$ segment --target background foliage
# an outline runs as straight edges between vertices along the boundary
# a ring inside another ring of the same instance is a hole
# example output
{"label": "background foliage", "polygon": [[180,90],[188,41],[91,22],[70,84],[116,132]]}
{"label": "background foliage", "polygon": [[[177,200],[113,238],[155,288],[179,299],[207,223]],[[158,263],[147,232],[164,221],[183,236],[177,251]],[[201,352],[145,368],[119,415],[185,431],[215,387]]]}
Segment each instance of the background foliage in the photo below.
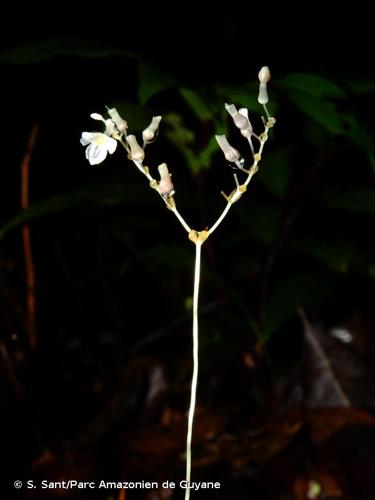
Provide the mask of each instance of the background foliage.
{"label": "background foliage", "polygon": [[[220,48],[233,55],[233,67],[242,67],[244,53],[229,35],[209,60],[207,46],[196,62],[184,45],[179,61],[153,53],[112,39],[106,42],[80,37],[31,39],[3,51],[0,57],[3,93],[1,193],[1,343],[3,351],[2,412],[9,428],[22,427],[13,445],[14,431],[6,439],[9,472],[21,463],[24,471],[47,451],[92,446],[108,450],[120,433],[133,431],[141,423],[155,423],[166,408],[184,414],[190,374],[190,319],[193,249],[178,226],[120,151],[97,167],[89,167],[79,142],[80,132],[95,127],[88,114],[103,111],[105,105],[115,106],[138,134],[155,114],[163,114],[159,140],[147,150],[147,163],[153,167],[166,160],[172,172],[179,208],[198,230],[213,222],[222,206],[221,190],[230,191],[233,175],[213,140],[214,133],[226,133],[238,147],[244,149],[224,110],[224,101],[248,107],[255,127],[260,125],[256,75],[262,52],[242,71],[229,71]],[[271,109],[278,120],[259,172],[245,196],[205,247],[201,302],[201,404],[203,408],[234,407],[251,414],[282,405],[273,388],[292,373],[300,359],[303,329],[297,310],[304,309],[311,321],[325,328],[351,321],[356,314],[370,331],[373,326],[374,260],[373,216],[375,211],[373,125],[371,116],[375,85],[366,66],[360,73],[354,61],[347,71],[329,69],[322,63],[282,65],[276,58],[270,87]],[[36,276],[37,350],[30,352],[26,322],[24,271],[20,228],[30,222]],[[19,167],[33,122],[40,128],[30,166],[30,207],[25,211],[19,211]],[[153,374],[161,366],[166,389],[158,388],[160,400],[145,403]],[[13,449],[22,446],[22,459]],[[115,457],[110,466],[120,467]],[[159,42],[165,49],[166,37]]]}

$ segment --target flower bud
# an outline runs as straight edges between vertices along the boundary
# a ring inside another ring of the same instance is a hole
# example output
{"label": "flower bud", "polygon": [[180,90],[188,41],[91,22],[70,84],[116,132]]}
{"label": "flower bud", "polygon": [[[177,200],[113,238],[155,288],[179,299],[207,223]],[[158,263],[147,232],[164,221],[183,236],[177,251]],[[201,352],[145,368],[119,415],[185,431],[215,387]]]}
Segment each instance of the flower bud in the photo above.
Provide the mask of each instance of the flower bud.
{"label": "flower bud", "polygon": [[271,79],[271,74],[268,66],[263,66],[260,71],[259,70],[258,76],[260,83],[265,84]]}
{"label": "flower bud", "polygon": [[165,163],[162,164],[158,166],[158,170],[160,175],[160,181],[158,185],[160,194],[165,197],[168,197],[174,194],[174,187],[171,179],[171,175],[168,170],[167,164]]}
{"label": "flower bud", "polygon": [[241,134],[248,139],[250,139],[253,133],[253,128],[248,116],[248,109],[246,108],[240,108],[239,110],[239,114],[243,116],[247,119],[247,128],[241,129]]}
{"label": "flower bud", "polygon": [[108,119],[104,121],[106,126],[105,132],[104,133],[109,136],[115,135],[117,132],[117,130],[114,123],[112,119]]}
{"label": "flower bud", "polygon": [[162,118],[161,116],[155,116],[157,117],[153,117],[151,122],[149,126],[142,132],[143,141],[146,143],[152,142],[156,137],[157,132],[160,122]]}
{"label": "flower bud", "polygon": [[231,105],[225,104],[225,107],[229,114],[232,116],[234,123],[239,130],[247,129],[249,125],[248,120],[247,118],[239,113],[234,105],[232,103]]}
{"label": "flower bud", "polygon": [[268,100],[267,84],[265,83],[260,83],[259,87],[258,102],[261,104],[267,104]]}
{"label": "flower bud", "polygon": [[225,135],[215,135],[216,140],[218,144],[222,150],[227,161],[232,162],[234,162],[240,159],[240,154],[236,149],[231,146],[227,140]]}
{"label": "flower bud", "polygon": [[120,133],[125,131],[128,127],[127,122],[123,119],[121,117],[115,108],[108,109],[110,108],[107,109],[109,115],[115,124],[117,128]]}
{"label": "flower bud", "polygon": [[130,147],[130,153],[132,160],[136,160],[137,161],[142,162],[145,156],[145,152],[144,151],[139,145],[135,136],[133,135],[126,135],[126,140]]}

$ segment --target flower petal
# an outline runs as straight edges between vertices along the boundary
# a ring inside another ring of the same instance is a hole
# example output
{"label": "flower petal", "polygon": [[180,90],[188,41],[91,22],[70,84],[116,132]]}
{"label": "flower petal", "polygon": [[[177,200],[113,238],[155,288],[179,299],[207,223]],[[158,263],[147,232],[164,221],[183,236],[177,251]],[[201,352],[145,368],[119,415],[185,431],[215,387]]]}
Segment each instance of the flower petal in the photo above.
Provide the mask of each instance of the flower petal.
{"label": "flower petal", "polygon": [[94,142],[101,134],[97,132],[84,132],[81,134],[81,138],[88,143]]}
{"label": "flower petal", "polygon": [[80,142],[83,146],[85,146],[91,143],[85,139],[86,138],[81,137]]}
{"label": "flower petal", "polygon": [[225,107],[227,111],[231,116],[235,116],[237,114],[237,110],[235,106],[236,105],[230,104],[225,103]]}
{"label": "flower petal", "polygon": [[109,136],[106,140],[106,141],[105,145],[107,149],[110,154],[113,154],[116,149],[117,145],[117,141],[114,139],[110,137]]}
{"label": "flower petal", "polygon": [[249,119],[248,113],[248,109],[246,108],[240,108],[239,110],[239,114],[240,114],[248,119]]}
{"label": "flower petal", "polygon": [[90,116],[92,119],[99,121],[105,121],[102,115],[98,113],[91,113]]}
{"label": "flower petal", "polygon": [[105,145],[90,144],[87,148],[86,151],[86,157],[89,161],[91,165],[95,165],[101,163],[106,158],[107,154],[107,149]]}

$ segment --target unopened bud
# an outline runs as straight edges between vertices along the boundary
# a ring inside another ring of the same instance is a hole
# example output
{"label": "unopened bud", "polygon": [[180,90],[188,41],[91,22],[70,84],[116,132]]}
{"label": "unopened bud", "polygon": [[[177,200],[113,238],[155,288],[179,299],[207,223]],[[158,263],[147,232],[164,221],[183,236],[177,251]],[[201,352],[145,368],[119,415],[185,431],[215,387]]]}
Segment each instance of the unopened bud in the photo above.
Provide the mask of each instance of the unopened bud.
{"label": "unopened bud", "polygon": [[110,108],[112,109],[107,108],[108,113],[111,118],[115,124],[119,132],[125,132],[128,127],[127,122],[123,119],[121,117],[117,111],[116,108]]}
{"label": "unopened bud", "polygon": [[268,100],[267,84],[265,83],[260,83],[259,87],[258,102],[261,104],[267,104]]}
{"label": "unopened bud", "polygon": [[171,179],[171,175],[168,170],[167,164],[165,163],[162,164],[158,166],[158,170],[160,175],[160,180],[158,185],[160,194],[162,194],[162,196],[167,197],[172,196],[174,193],[174,187]]}
{"label": "unopened bud", "polygon": [[145,152],[144,151],[139,145],[135,136],[133,135],[127,135],[126,137],[126,141],[127,141],[130,147],[130,154],[132,158],[132,160],[136,160],[137,161],[142,162],[145,156]]}
{"label": "unopened bud", "polygon": [[112,119],[108,119],[104,121],[106,126],[105,132],[104,133],[109,136],[115,135],[117,132],[117,130],[114,123]]}
{"label": "unopened bud", "polygon": [[259,70],[258,76],[260,83],[265,84],[271,79],[271,74],[268,66],[263,66],[260,71]]}
{"label": "unopened bud", "polygon": [[248,116],[248,109],[246,108],[240,108],[239,110],[239,114],[243,116],[247,119],[247,128],[241,129],[241,134],[248,139],[250,139],[253,133],[253,128]]}
{"label": "unopened bud", "polygon": [[160,122],[162,118],[161,116],[155,116],[157,117],[153,117],[151,122],[149,126],[142,132],[143,141],[146,143],[151,142],[155,139],[156,135]]}
{"label": "unopened bud", "polygon": [[232,104],[231,105],[225,104],[225,107],[229,114],[232,116],[234,123],[239,130],[247,129],[249,125],[248,120],[248,119],[237,111],[236,107]]}
{"label": "unopened bud", "polygon": [[216,140],[218,144],[222,150],[227,161],[232,162],[234,162],[240,159],[240,154],[236,149],[231,146],[227,140],[225,135],[215,135]]}

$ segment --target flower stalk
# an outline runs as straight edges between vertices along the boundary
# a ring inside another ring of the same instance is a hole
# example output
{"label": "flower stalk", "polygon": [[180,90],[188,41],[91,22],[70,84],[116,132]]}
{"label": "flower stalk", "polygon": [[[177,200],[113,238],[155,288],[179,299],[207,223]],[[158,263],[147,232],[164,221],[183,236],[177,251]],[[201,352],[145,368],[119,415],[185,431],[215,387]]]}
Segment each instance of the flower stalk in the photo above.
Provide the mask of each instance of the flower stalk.
{"label": "flower stalk", "polygon": [[[234,104],[224,104],[241,136],[247,139],[251,154],[251,163],[248,168],[238,149],[230,145],[225,135],[216,135],[216,140],[226,159],[239,174],[246,176],[241,184],[238,175],[234,174],[235,187],[229,195],[221,192],[226,201],[224,209],[209,229],[198,231],[192,229],[179,212],[174,198],[175,190],[167,164],[163,163],[158,166],[159,182],[153,177],[148,166],[144,166],[145,149],[148,144],[156,139],[160,122],[161,116],[153,117],[151,122],[142,134],[143,146],[138,143],[135,135],[127,134],[128,124],[119,114],[115,108],[107,108],[110,119],[104,119],[99,113],[94,113],[90,116],[95,120],[103,121],[105,125],[105,132],[82,132],[81,144],[87,146],[86,157],[92,165],[102,162],[108,154],[113,154],[119,141],[127,153],[128,158],[147,179],[151,188],[159,194],[166,206],[175,216],[195,246],[195,253],[192,330],[193,344],[193,371],[191,384],[186,443],[186,479],[188,486],[191,481],[193,427],[197,393],[199,362],[199,328],[198,313],[201,266],[201,253],[202,247],[207,238],[220,226],[232,207],[245,193],[252,178],[258,170],[269,131],[275,125],[275,119],[271,117],[267,108],[268,98],[267,84],[271,77],[269,68],[265,66],[258,73],[259,85],[258,102],[262,105],[267,118],[262,117],[264,129],[259,136],[254,133],[246,108],[237,109]],[[189,500],[191,488],[187,487],[185,491],[185,500]],[[258,147],[254,148],[253,139],[258,143]]]}
{"label": "flower stalk", "polygon": [[[193,307],[193,371],[191,385],[190,405],[189,409],[186,448],[186,480],[188,485],[191,481],[192,437],[196,400],[199,366],[199,344],[198,315],[199,293],[201,267],[201,249],[203,242],[198,239],[195,243],[195,255],[194,278]],[[190,492],[190,488],[185,489],[185,500],[189,500]]]}

